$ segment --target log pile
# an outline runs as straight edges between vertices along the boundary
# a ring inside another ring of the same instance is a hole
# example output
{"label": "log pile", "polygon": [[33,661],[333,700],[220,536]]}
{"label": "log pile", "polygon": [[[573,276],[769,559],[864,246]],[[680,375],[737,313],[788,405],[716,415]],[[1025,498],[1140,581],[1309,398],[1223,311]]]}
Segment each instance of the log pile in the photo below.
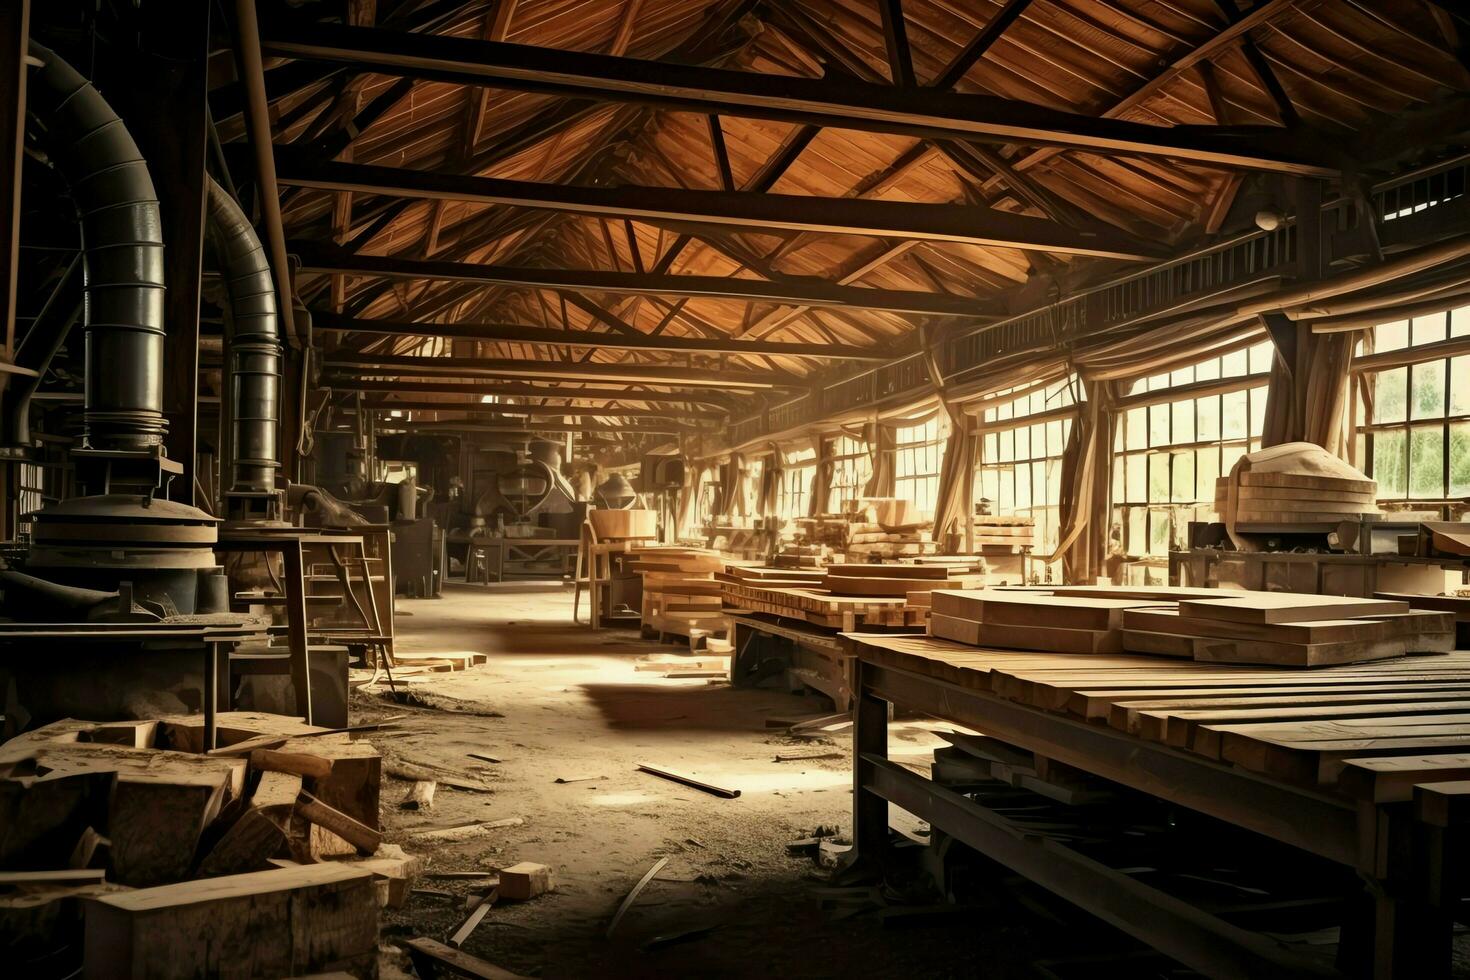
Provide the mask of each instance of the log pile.
{"label": "log pile", "polygon": [[245,962],[250,975],[295,975],[340,969],[366,976],[375,966],[378,906],[403,901],[418,861],[382,841],[378,817],[381,758],[369,743],[278,716],[233,711],[219,715],[219,749],[205,753],[199,715],[115,724],[65,720],[22,734],[0,746],[0,944],[22,959],[59,955],[77,958],[85,976],[201,976],[227,974]]}

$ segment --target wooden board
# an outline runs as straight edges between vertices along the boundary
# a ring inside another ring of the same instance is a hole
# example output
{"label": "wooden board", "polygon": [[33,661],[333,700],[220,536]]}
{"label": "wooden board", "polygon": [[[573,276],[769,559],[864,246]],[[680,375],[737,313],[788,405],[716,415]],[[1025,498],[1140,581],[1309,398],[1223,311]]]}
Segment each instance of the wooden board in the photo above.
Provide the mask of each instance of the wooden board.
{"label": "wooden board", "polygon": [[1238,476],[1241,487],[1279,487],[1315,490],[1342,491],[1353,493],[1376,494],[1377,486],[1376,481],[1253,470],[1243,470]]}
{"label": "wooden board", "polygon": [[1272,624],[1342,619],[1372,615],[1409,612],[1408,603],[1389,600],[1290,593],[1254,592],[1226,598],[1202,600],[1190,598],[1179,603],[1179,614],[1193,618],[1237,622]]}
{"label": "wooden board", "polygon": [[1124,610],[1156,605],[1152,600],[1119,599],[1100,597],[1069,597],[1064,599],[1027,592],[1001,592],[997,590],[936,590],[932,593],[931,606],[935,613],[1000,625],[1031,627],[1045,626],[1089,630],[1115,630],[1122,627]]}
{"label": "wooden board", "polygon": [[378,929],[377,906],[372,874],[337,861],[180,883],[91,898],[86,903],[83,977],[88,978],[150,977],[165,980],[206,976],[285,977],[337,969],[364,976],[375,966]]}

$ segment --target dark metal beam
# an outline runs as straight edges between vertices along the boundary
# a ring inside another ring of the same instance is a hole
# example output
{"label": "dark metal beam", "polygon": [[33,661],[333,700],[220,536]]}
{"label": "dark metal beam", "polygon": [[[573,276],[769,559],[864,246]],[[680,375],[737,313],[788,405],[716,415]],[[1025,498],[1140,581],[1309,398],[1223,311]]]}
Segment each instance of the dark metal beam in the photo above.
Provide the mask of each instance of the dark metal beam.
{"label": "dark metal beam", "polygon": [[665,422],[639,426],[598,424],[594,422],[587,422],[574,424],[529,422],[524,425],[502,425],[453,420],[425,421],[414,420],[395,427],[381,422],[376,426],[380,432],[383,428],[401,428],[407,431],[436,431],[507,434],[536,433],[613,434],[620,436],[644,434],[675,435],[691,431],[690,427]]}
{"label": "dark metal beam", "polygon": [[975,206],[848,198],[834,198],[628,185],[607,187],[582,186],[449,174],[331,161],[284,146],[277,151],[277,179],[283,184],[332,191],[348,191],[543,209],[585,215],[754,229],[785,230],[953,242],[1122,259],[1156,259],[1164,256],[1159,247],[1107,229],[1073,230],[1044,219]]}
{"label": "dark metal beam", "polygon": [[364,407],[382,411],[446,412],[491,417],[516,416],[550,418],[573,417],[615,417],[693,422],[704,421],[713,423],[726,418],[725,413],[677,411],[666,409],[636,409],[601,406],[538,406],[515,404],[496,404],[387,400],[363,401]]}
{"label": "dark metal beam", "polygon": [[796,278],[773,281],[710,276],[644,274],[598,270],[570,270],[502,266],[357,255],[319,243],[293,241],[289,250],[301,258],[301,271],[316,273],[345,273],[353,276],[421,280],[427,279],[537,289],[728,299],[789,305],[849,307],[897,313],[957,317],[999,316],[1003,311],[991,301],[951,295],[839,285],[813,278]]}
{"label": "dark metal beam", "polygon": [[323,386],[336,391],[351,391],[428,394],[450,394],[475,396],[492,395],[577,401],[632,401],[652,404],[701,405],[730,410],[739,404],[734,399],[702,389],[678,391],[645,391],[633,389],[578,387],[557,387],[509,382],[483,382],[479,383],[378,380],[329,376],[323,380]]}
{"label": "dark metal beam", "polygon": [[274,56],[344,63],[356,69],[470,85],[650,104],[678,110],[734,115],[911,136],[1078,149],[1094,152],[1165,156],[1212,165],[1331,177],[1341,168],[1344,153],[1323,142],[1309,144],[1296,135],[1258,128],[1162,127],[1080,115],[999,97],[877,86],[849,79],[812,79],[717,69],[438,35],[410,34],[379,29],[316,24],[273,30],[265,48]]}
{"label": "dark metal beam", "polygon": [[664,365],[616,364],[597,362],[545,362],[520,360],[335,353],[326,357],[324,365],[329,370],[352,371],[360,375],[436,375],[468,378],[547,379],[606,381],[626,383],[673,384],[715,388],[761,390],[785,387],[800,387],[800,378],[773,372],[760,372],[698,369]]}
{"label": "dark metal beam", "polygon": [[445,337],[450,339],[551,345],[616,350],[638,350],[689,353],[812,357],[839,360],[881,361],[891,359],[891,354],[872,349],[845,345],[726,340],[641,334],[637,336],[554,329],[513,324],[474,323],[432,323],[353,318],[322,311],[313,312],[314,331],[373,333],[400,336]]}

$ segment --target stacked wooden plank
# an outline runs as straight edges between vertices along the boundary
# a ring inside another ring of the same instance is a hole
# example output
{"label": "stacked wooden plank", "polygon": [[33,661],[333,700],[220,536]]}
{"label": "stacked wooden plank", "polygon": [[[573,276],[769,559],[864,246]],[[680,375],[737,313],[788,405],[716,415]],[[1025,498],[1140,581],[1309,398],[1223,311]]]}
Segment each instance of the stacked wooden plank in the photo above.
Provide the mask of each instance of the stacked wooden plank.
{"label": "stacked wooden plank", "polygon": [[1238,461],[1230,474],[1217,480],[1215,507],[1227,525],[1244,533],[1304,527],[1318,529],[1377,513],[1376,483],[1346,462],[1310,443],[1290,443],[1252,452]]}
{"label": "stacked wooden plank", "polygon": [[1058,597],[1037,592],[989,590],[967,591],[938,590],[931,594],[930,635],[972,645],[1065,653],[1093,654],[1122,652],[1123,611],[1157,604],[1158,600],[1084,596]]}
{"label": "stacked wooden plank", "polygon": [[846,550],[850,528],[848,516],[844,515],[819,515],[815,517],[798,518],[793,522],[797,529],[796,541],[800,544],[824,546],[831,551],[840,554]]}
{"label": "stacked wooden plank", "polygon": [[937,591],[932,595],[931,635],[978,646],[1083,654],[1130,652],[1219,663],[1250,663],[1307,667],[1387,659],[1406,655],[1446,652],[1455,646],[1452,614],[1412,609],[1405,602],[1330,596],[1169,588],[1073,587],[1045,590],[999,589],[976,592]]}
{"label": "stacked wooden plank", "polygon": [[[0,945],[40,947],[79,938],[78,899],[86,899],[86,976],[211,975],[229,971],[253,943],[271,945],[268,959],[246,958],[272,975],[373,966],[377,939],[377,905],[404,902],[417,861],[383,841],[378,825],[381,759],[371,745],[281,716],[232,711],[218,716],[219,749],[204,754],[202,719],[195,715],[128,723],[56,722],[0,744]],[[189,966],[182,972],[142,968],[143,958],[161,953]],[[311,943],[299,944],[301,926],[321,932]]]}
{"label": "stacked wooden plank", "polygon": [[727,560],[719,553],[705,549],[679,548],[649,548],[638,550],[625,567],[642,575],[641,625],[644,630],[662,635],[671,634],[694,639],[701,636],[728,632],[729,623],[721,609],[721,586],[714,576],[725,569]]}
{"label": "stacked wooden plank", "polygon": [[907,609],[921,619],[928,614],[932,592],[937,589],[955,590],[982,588],[986,584],[983,570],[975,572],[973,560],[965,563],[948,564],[843,564],[828,566],[822,586],[833,596],[901,598],[905,600]]}
{"label": "stacked wooden plank", "polygon": [[1183,599],[1175,608],[1136,608],[1124,614],[1123,647],[1132,651],[1216,662],[1273,664],[1305,667],[1388,659],[1405,655],[1446,652],[1454,647],[1454,626],[1451,614],[1411,610],[1407,603],[1393,600],[1255,592],[1228,597]]}
{"label": "stacked wooden plank", "polygon": [[981,555],[1018,553],[1035,547],[1035,524],[1032,518],[989,515],[977,515],[973,517],[974,527],[974,545]]}
{"label": "stacked wooden plank", "polygon": [[937,550],[937,544],[929,538],[927,532],[921,527],[893,530],[889,530],[876,523],[853,523],[850,529],[847,548],[847,561],[858,563],[934,554]]}
{"label": "stacked wooden plank", "polygon": [[1456,647],[1462,649],[1470,649],[1470,590],[1465,590],[1463,594],[1451,595],[1423,595],[1380,592],[1375,594],[1375,598],[1407,602],[1411,609],[1435,611],[1450,613],[1454,617],[1456,636]]}
{"label": "stacked wooden plank", "polygon": [[1270,668],[1208,664],[1125,655],[1081,659],[1050,654],[973,648],[929,637],[861,636],[862,658],[1050,712],[1064,712],[1086,722],[1109,725],[1120,732],[1323,792],[1384,801],[1400,798],[1417,783],[1470,778],[1470,651],[1316,669]]}

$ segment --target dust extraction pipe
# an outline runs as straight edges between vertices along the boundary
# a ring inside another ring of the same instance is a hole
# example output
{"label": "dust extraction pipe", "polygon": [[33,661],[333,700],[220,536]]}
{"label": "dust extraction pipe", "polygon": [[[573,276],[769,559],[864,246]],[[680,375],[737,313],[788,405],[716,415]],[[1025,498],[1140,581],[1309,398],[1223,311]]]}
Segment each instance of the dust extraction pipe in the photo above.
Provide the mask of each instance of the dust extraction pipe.
{"label": "dust extraction pipe", "polygon": [[230,488],[231,493],[268,493],[275,490],[275,471],[281,467],[278,446],[279,418],[279,384],[281,353],[275,286],[265,251],[250,222],[231,195],[210,179],[207,213],[210,233],[214,241],[230,307],[232,331],[226,346],[226,398],[232,421]]}
{"label": "dust extraction pipe", "polygon": [[46,133],[44,143],[51,160],[67,183],[80,218],[84,277],[85,380],[84,443],[89,448],[107,450],[145,450],[162,442],[167,426],[162,410],[164,335],[164,251],[159,204],[145,160],[125,126],[99,93],[75,70],[52,51],[32,41],[28,51],[42,64],[29,79],[29,108]]}

